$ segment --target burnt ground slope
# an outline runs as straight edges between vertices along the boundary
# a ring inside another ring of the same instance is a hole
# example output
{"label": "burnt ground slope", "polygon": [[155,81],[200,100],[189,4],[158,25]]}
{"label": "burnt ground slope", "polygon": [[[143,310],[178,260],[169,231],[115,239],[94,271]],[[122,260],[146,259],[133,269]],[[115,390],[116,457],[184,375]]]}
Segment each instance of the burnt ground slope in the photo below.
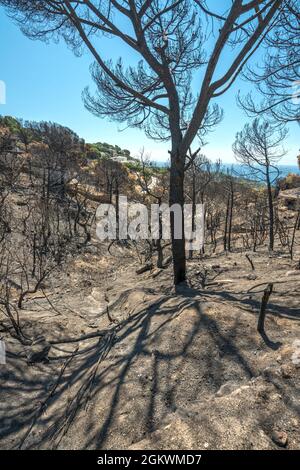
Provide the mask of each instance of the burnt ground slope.
{"label": "burnt ground slope", "polygon": [[[51,344],[48,362],[29,365],[24,347],[3,330],[1,336],[7,347],[7,365],[0,365],[0,445],[2,449],[204,449],[300,449],[299,417],[300,334],[300,272],[286,255],[277,252],[271,258],[265,250],[251,255],[256,269],[254,274],[242,253],[216,254],[206,259],[189,261],[189,281],[174,292],[170,266],[154,278],[152,273],[136,274],[136,261],[122,248],[116,248],[113,257],[93,245],[68,264],[65,269],[48,279],[43,295],[35,294],[27,298],[21,318],[24,330],[30,335],[44,335]],[[264,338],[256,332],[257,318],[263,290],[268,282],[274,282],[274,290],[269,303]],[[204,267],[209,274],[204,287],[201,276]]]}

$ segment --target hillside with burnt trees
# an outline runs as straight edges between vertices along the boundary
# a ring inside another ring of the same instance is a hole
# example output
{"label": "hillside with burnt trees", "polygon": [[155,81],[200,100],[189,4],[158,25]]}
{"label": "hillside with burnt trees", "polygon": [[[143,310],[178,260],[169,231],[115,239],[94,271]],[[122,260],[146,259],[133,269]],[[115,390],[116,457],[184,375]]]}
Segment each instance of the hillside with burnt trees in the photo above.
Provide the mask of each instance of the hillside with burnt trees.
{"label": "hillside with burnt trees", "polygon": [[274,216],[274,247],[270,252],[270,224],[267,186],[222,171],[221,162],[214,164],[202,156],[196,159],[186,174],[186,202],[206,204],[205,242],[200,252],[187,252],[187,282],[177,287],[172,286],[172,258],[170,242],[163,240],[99,240],[96,235],[96,210],[100,203],[118,204],[119,194],[126,195],[129,201],[149,204],[168,201],[168,168],[153,167],[145,157],[121,163],[112,154],[91,156],[91,147],[70,130],[53,123],[25,123],[7,118],[1,120],[1,214],[0,223],[1,257],[1,339],[6,343],[7,365],[1,368],[1,447],[26,449],[85,448],[156,449],[197,448],[270,449],[299,447],[298,421],[299,349],[298,337],[300,272],[299,208],[287,204],[284,194],[299,184],[299,177],[291,175],[271,187]]}
{"label": "hillside with burnt trees", "polygon": [[[222,452],[222,463],[270,463],[270,454],[287,464],[293,450],[300,450],[299,416],[300,366],[300,175],[299,135],[300,113],[300,1],[289,0],[0,0],[2,74],[0,82],[0,448],[4,450],[47,450],[52,452],[7,452],[1,458],[2,465],[30,461],[73,464],[116,464],[129,469],[141,464],[189,464],[188,457],[203,456],[197,464],[211,464],[216,455],[205,450],[281,450],[285,453]],[[71,450],[95,450],[80,454]]]}

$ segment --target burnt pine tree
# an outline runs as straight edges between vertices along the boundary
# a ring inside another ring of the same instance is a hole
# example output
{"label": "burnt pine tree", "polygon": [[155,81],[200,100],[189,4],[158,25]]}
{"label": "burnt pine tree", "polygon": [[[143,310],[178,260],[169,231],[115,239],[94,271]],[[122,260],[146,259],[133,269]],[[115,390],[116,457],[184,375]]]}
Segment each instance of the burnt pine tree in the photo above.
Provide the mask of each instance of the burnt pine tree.
{"label": "burnt pine tree", "polygon": [[[196,0],[61,0],[0,0],[0,4],[5,6],[9,15],[20,24],[25,34],[34,39],[50,38],[57,39],[60,35],[78,55],[86,46],[96,61],[91,70],[97,87],[95,95],[87,90],[83,93],[87,108],[98,116],[106,116],[117,121],[125,122],[130,126],[144,129],[147,135],[153,138],[170,142],[171,167],[170,172],[170,204],[184,205],[184,176],[187,154],[195,139],[220,119],[220,112],[214,100],[229,89],[249,59],[279,20],[285,0],[235,0],[223,2]],[[185,243],[184,236],[176,240],[174,233],[174,218],[171,214],[172,247],[175,285],[186,279]],[[107,41],[109,37],[115,45],[121,42],[135,53],[130,55],[138,60],[126,66],[121,59],[114,64],[108,59]],[[224,53],[230,49],[230,59],[224,60]],[[191,88],[192,81],[197,92],[193,95]],[[98,40],[101,33],[106,40]]]}
{"label": "burnt pine tree", "polygon": [[233,146],[233,150],[237,161],[243,165],[253,178],[266,182],[267,191],[269,216],[269,250],[273,252],[274,246],[274,215],[273,192],[272,187],[279,175],[279,171],[276,165],[278,162],[286,153],[282,147],[282,143],[287,135],[287,131],[284,127],[273,124],[269,121],[256,118],[251,124],[246,124],[244,128],[241,132],[237,133],[235,142]]}
{"label": "burnt pine tree", "polygon": [[66,184],[73,178],[78,166],[78,159],[81,153],[84,152],[85,144],[84,140],[80,139],[77,134],[68,128],[52,122],[34,122],[26,121],[23,127],[37,142],[44,144],[44,149],[42,159],[39,151],[36,159],[41,160],[34,163],[39,167],[42,166],[44,170],[44,176],[45,184],[43,189],[48,193],[53,189],[63,200],[65,196]]}
{"label": "burnt pine tree", "polygon": [[259,114],[267,114],[279,122],[296,122],[300,123],[300,4],[299,0],[291,0],[283,5],[283,13],[280,19],[275,25],[271,35],[266,38],[266,45],[263,64],[258,67],[251,66],[247,66],[244,73],[248,80],[254,83],[256,88],[263,100],[258,103],[253,97],[251,93],[244,98],[240,97],[240,102],[249,114],[255,117]]}

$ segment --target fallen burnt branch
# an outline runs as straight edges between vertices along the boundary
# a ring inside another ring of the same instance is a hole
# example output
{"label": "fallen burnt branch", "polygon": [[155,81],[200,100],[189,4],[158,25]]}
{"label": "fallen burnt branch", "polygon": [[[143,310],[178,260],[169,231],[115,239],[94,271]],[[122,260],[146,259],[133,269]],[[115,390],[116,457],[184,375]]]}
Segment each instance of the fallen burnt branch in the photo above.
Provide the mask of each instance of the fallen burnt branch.
{"label": "fallen burnt branch", "polygon": [[136,270],[136,274],[138,274],[139,275],[144,273],[153,269],[153,264],[151,263],[147,263],[147,264]]}
{"label": "fallen burnt branch", "polygon": [[112,330],[103,330],[96,332],[80,336],[81,337],[71,338],[62,338],[58,340],[53,341],[49,341],[49,343],[53,345],[58,344],[62,344],[73,343],[82,341],[99,337],[103,337]]}
{"label": "fallen burnt branch", "polygon": [[248,254],[245,255],[245,256],[249,263],[250,263],[251,267],[251,268],[254,272],[255,268],[254,264],[252,260]]}
{"label": "fallen burnt branch", "polygon": [[157,269],[157,271],[156,271],[152,274],[152,278],[154,279],[159,276],[163,271],[164,273],[164,270],[162,269]]}
{"label": "fallen burnt branch", "polygon": [[115,337],[115,331],[113,330],[107,334],[104,343],[100,338],[99,343],[100,348],[99,357],[96,364],[91,368],[91,372],[85,381],[69,403],[61,420],[61,423],[59,427],[55,426],[54,435],[53,433],[52,440],[53,444],[52,449],[56,449],[60,442],[67,432],[78,411],[82,406],[86,407],[90,398],[91,392],[101,361],[106,357],[114,343]]}
{"label": "fallen burnt branch", "polygon": [[62,366],[59,374],[56,381],[47,397],[40,405],[34,414],[32,421],[29,427],[17,448],[20,449],[22,448],[26,440],[30,434],[38,419],[46,410],[50,400],[54,395],[61,380],[66,369],[78,351],[80,345],[77,345],[71,355],[67,359]]}
{"label": "fallen burnt branch", "polygon": [[45,298],[47,302],[48,302],[50,306],[58,315],[62,315],[62,312],[59,311],[50,300],[48,296],[45,292],[43,288],[41,288],[43,294],[43,298]]}
{"label": "fallen burnt branch", "polygon": [[[248,289],[245,293],[249,293],[254,289],[258,287],[263,286],[269,283],[266,281],[255,285]],[[282,284],[290,282],[290,280],[285,280],[287,281],[272,281],[272,284]],[[254,293],[258,293],[262,291],[256,291],[258,292],[254,292]],[[242,292],[241,294],[243,294]]]}

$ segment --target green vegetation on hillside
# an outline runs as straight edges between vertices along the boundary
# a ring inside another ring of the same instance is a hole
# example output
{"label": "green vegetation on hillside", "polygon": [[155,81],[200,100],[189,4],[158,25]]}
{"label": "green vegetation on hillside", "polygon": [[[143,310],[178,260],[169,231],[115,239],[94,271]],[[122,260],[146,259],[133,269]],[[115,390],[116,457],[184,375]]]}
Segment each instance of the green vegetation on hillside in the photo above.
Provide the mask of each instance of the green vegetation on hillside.
{"label": "green vegetation on hillside", "polygon": [[130,155],[130,151],[126,149],[122,149],[117,145],[112,145],[105,142],[104,143],[98,142],[99,143],[87,144],[87,158],[92,159],[97,159],[117,157],[122,157],[132,161],[136,160]]}

